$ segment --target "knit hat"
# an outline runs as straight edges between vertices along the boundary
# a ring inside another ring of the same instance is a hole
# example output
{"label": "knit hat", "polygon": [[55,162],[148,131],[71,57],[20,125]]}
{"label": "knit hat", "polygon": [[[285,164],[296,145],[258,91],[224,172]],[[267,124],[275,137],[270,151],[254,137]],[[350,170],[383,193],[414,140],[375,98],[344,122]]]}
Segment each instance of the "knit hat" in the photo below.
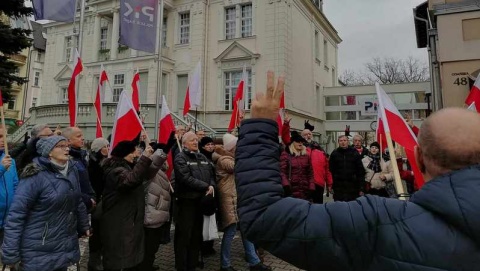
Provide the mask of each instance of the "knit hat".
{"label": "knit hat", "polygon": [[136,146],[135,142],[131,141],[120,141],[111,152],[111,155],[119,158],[123,158],[132,153],[136,150]]}
{"label": "knit hat", "polygon": [[63,141],[67,141],[66,137],[60,136],[52,136],[50,137],[42,138],[36,143],[37,153],[41,156],[48,158],[50,153],[54,148],[58,142]]}
{"label": "knit hat", "polygon": [[235,146],[237,146],[237,142],[238,138],[235,136],[231,134],[224,134],[223,137],[223,148],[227,151],[232,151]]}
{"label": "knit hat", "polygon": [[103,138],[97,138],[92,142],[91,146],[91,150],[95,153],[99,152],[102,148],[108,145],[109,145],[109,141]]}
{"label": "knit hat", "polygon": [[291,134],[291,142],[296,142],[307,143],[307,141],[296,131],[292,131]]}
{"label": "knit hat", "polygon": [[373,142],[370,144],[370,148],[373,147],[378,147],[376,148],[380,149],[380,146],[378,142]]}
{"label": "knit hat", "polygon": [[199,143],[199,147],[204,147],[209,143],[214,143],[213,139],[210,137],[206,136],[202,138]]}

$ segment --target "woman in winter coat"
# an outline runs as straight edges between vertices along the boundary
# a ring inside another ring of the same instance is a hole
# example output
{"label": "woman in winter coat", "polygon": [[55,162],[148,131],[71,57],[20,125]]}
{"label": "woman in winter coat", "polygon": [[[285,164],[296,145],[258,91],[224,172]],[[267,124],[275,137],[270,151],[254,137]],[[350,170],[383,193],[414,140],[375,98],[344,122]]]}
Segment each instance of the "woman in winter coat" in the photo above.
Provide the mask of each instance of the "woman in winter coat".
{"label": "woman in winter coat", "polygon": [[143,182],[148,180],[148,171],[152,162],[151,157],[153,153],[153,149],[148,145],[142,155],[135,164],[136,154],[136,146],[135,142],[129,141],[121,141],[115,146],[111,152],[111,157],[106,159],[102,166],[105,180],[105,185],[102,200],[102,206],[103,212],[100,223],[103,248],[103,264],[104,270],[134,270],[142,262],[144,255],[144,231],[143,227],[145,208],[145,198]]}
{"label": "woman in winter coat", "polygon": [[64,271],[69,266],[80,261],[78,236],[90,235],[87,215],[85,206],[82,201],[78,173],[73,164],[69,159],[69,148],[66,138],[59,136],[53,136],[40,139],[37,143],[37,151],[40,156],[34,159],[33,163],[27,166],[22,174],[12,206],[8,215],[3,246],[3,263],[9,265],[20,265],[23,271],[38,270],[45,270]]}
{"label": "woman in winter coat", "polygon": [[[91,151],[89,157],[89,162],[87,167],[90,183],[95,192],[96,197],[97,209],[101,201],[104,185],[103,171],[100,164],[108,157],[109,149],[109,142],[103,138],[96,138],[91,145]],[[103,270],[102,265],[102,247],[100,229],[100,222],[99,218],[92,214],[91,223],[92,229],[94,234],[89,238],[89,252],[88,267],[89,271],[94,271]]]}
{"label": "woman in winter coat", "polygon": [[369,194],[376,195],[383,197],[387,197],[389,196],[385,188],[387,182],[393,182],[393,168],[390,161],[385,161],[384,157],[380,158],[380,146],[378,142],[373,142],[370,146],[370,151],[368,155],[361,160],[363,164],[366,172],[365,176],[365,180],[370,189],[367,189]]}
{"label": "woman in winter coat", "polygon": [[145,271],[152,271],[156,269],[153,266],[155,255],[159,248],[159,245],[168,243],[170,234],[170,217],[171,195],[172,190],[170,182],[165,172],[168,170],[167,155],[174,142],[170,145],[151,143],[150,145],[155,151],[152,157],[152,163],[149,170],[149,176],[152,171],[156,173],[149,181],[145,190],[145,213],[144,222],[145,244],[145,255],[140,270]]}
{"label": "woman in winter coat", "polygon": [[280,158],[281,164],[281,169],[282,185],[284,188],[286,196],[308,200],[312,200],[312,194],[315,190],[315,184],[313,176],[313,171],[311,161],[304,144],[307,141],[294,131],[291,136],[291,142],[283,152]]}
{"label": "woman in winter coat", "polygon": [[[217,147],[213,156],[214,162],[216,163],[217,183],[217,188],[219,200],[219,210],[220,214],[219,229],[224,232],[223,238],[221,244],[221,271],[234,271],[231,265],[231,245],[237,231],[237,224],[239,221],[237,211],[237,196],[234,172],[235,161],[234,156],[236,146],[237,138],[231,134],[225,134],[223,137],[223,147]],[[271,270],[271,268],[263,264],[256,253],[254,244],[243,238],[242,234],[242,240],[244,247],[246,259],[250,266],[250,270]]]}

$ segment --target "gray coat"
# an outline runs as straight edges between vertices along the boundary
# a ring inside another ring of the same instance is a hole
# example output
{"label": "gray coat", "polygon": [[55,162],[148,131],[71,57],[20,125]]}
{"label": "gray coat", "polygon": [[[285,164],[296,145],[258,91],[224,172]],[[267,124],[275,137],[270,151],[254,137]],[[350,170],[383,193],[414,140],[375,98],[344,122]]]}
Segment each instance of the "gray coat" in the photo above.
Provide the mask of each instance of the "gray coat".
{"label": "gray coat", "polygon": [[171,201],[170,190],[170,183],[166,174],[161,170],[160,170],[166,159],[159,156],[152,156],[152,164],[150,167],[150,172],[157,172],[148,184],[145,190],[145,210],[144,227],[151,228],[157,228],[169,221],[170,217],[170,213],[169,213]]}

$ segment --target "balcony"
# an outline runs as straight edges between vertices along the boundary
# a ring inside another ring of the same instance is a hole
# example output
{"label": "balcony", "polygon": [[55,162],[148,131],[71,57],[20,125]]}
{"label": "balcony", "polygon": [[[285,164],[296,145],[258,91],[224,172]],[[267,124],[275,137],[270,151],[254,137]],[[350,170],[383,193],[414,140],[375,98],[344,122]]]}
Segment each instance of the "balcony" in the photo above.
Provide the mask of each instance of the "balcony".
{"label": "balcony", "polygon": [[27,57],[26,56],[17,54],[18,55],[10,55],[8,56],[9,60],[18,65],[25,65],[27,61]]}
{"label": "balcony", "polygon": [[19,115],[20,111],[18,110],[14,110],[6,109],[4,113],[5,113],[5,118],[7,118],[17,120],[19,119]]}

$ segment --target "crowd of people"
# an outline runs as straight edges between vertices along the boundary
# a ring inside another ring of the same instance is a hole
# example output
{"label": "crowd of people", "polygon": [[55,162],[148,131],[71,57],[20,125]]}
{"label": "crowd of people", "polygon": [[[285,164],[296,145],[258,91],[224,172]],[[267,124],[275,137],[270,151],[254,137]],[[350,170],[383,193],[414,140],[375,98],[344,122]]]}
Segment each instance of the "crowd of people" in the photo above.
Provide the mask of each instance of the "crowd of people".
{"label": "crowd of people", "polygon": [[[276,121],[278,93],[268,92],[253,102],[252,119],[241,122],[240,139],[229,132],[218,140],[181,126],[171,133],[167,143],[147,142],[143,132],[134,141],[121,141],[112,150],[106,138],[95,138],[87,151],[82,129],[75,127],[52,131],[47,124],[33,126],[31,137],[11,150],[9,154],[4,153],[5,141],[0,130],[0,173],[3,183],[0,192],[2,262],[15,270],[45,270],[63,271],[80,261],[79,238],[89,238],[88,268],[92,271],[109,270],[151,271],[160,268],[154,265],[155,255],[163,244],[171,243],[171,229],[174,222],[174,246],[176,271],[202,269],[203,259],[216,253],[213,247],[218,231],[223,232],[219,254],[219,270],[235,271],[232,261],[232,241],[238,233],[242,240],[246,261],[250,270],[273,270],[263,263],[263,249],[303,269],[316,271],[320,265],[327,270],[403,270],[430,270],[426,267],[436,267],[440,270],[451,270],[451,266],[462,266],[461,270],[474,270],[468,267],[479,262],[478,239],[474,215],[479,212],[469,207],[479,205],[467,196],[478,189],[478,152],[462,151],[470,156],[436,161],[439,157],[450,153],[431,151],[436,115],[448,114],[440,112],[426,121],[419,134],[420,146],[416,155],[427,180],[440,178],[414,194],[409,203],[397,201],[392,162],[399,165],[400,175],[412,195],[414,178],[398,147],[397,161],[391,161],[388,148],[383,149],[377,141],[367,147],[359,134],[354,135],[352,146],[347,135],[338,137],[338,147],[329,155],[313,138],[314,127],[306,122],[302,131],[290,130],[290,117],[285,117],[280,138]],[[478,123],[478,119],[462,111],[448,111]],[[325,196],[330,194],[337,203],[322,205]],[[438,253],[446,253],[448,260],[436,261]],[[438,189],[452,192],[451,198],[444,196]],[[173,165],[167,163],[169,153],[172,157]],[[278,86],[281,92],[284,83],[280,80]],[[439,197],[452,204],[438,202]],[[472,180],[461,182],[465,175]],[[430,223],[434,231],[424,228]],[[471,191],[464,191],[471,182]],[[458,169],[461,173],[449,173]]]}

